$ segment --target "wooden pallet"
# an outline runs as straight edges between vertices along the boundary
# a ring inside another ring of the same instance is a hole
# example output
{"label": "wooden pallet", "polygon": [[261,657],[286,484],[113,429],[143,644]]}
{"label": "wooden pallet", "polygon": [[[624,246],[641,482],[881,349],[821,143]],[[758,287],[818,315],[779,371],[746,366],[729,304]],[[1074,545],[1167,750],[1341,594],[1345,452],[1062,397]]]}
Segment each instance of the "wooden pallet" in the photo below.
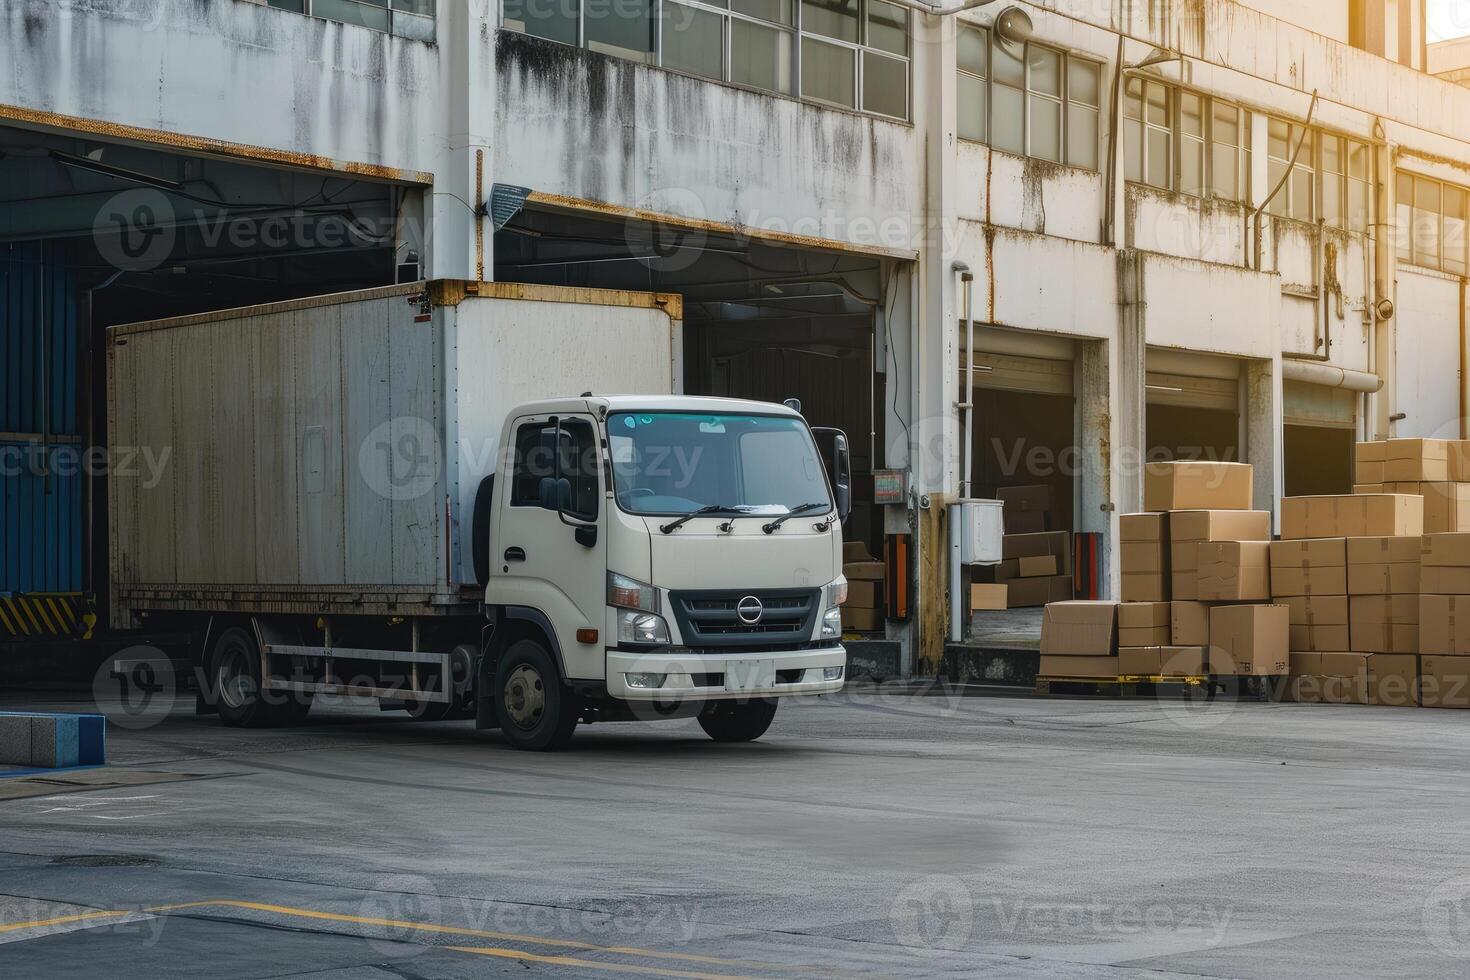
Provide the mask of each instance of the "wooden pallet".
{"label": "wooden pallet", "polygon": [[1129,675],[1107,678],[1040,675],[1036,678],[1035,693],[1039,696],[1050,696],[1056,694],[1082,694],[1123,698],[1133,698],[1141,696],[1157,697],[1160,688],[1179,687],[1182,691],[1205,687],[1208,696],[1212,696],[1220,679],[1204,675],[1191,676]]}

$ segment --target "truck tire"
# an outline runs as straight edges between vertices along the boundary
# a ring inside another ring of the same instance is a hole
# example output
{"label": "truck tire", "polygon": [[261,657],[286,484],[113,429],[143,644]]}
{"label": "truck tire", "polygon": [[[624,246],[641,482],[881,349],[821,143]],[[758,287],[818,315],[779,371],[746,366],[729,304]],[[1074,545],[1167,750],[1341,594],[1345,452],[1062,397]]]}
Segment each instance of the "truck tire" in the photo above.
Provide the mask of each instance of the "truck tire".
{"label": "truck tire", "polygon": [[531,639],[522,639],[512,643],[499,660],[495,681],[494,700],[500,731],[513,748],[534,751],[551,751],[565,747],[577,725],[579,707],[575,693],[562,682],[552,657],[541,644]]}
{"label": "truck tire", "polygon": [[223,724],[232,727],[267,727],[277,723],[277,713],[261,698],[260,655],[256,640],[248,630],[238,627],[230,627],[221,633],[209,657],[208,684],[216,699],[216,706]]}
{"label": "truck tire", "polygon": [[754,699],[747,702],[716,701],[707,706],[698,717],[699,724],[710,738],[718,742],[747,742],[759,739],[768,729],[773,720],[777,707],[776,699]]}

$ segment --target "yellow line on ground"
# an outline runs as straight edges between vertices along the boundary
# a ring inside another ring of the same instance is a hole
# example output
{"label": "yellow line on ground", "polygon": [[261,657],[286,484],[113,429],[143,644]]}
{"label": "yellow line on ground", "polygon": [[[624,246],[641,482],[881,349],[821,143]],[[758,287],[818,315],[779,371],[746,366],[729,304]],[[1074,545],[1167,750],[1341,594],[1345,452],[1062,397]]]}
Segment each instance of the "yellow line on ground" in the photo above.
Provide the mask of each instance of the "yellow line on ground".
{"label": "yellow line on ground", "polygon": [[32,928],[41,928],[93,919],[125,916],[133,913],[126,910],[99,910],[89,912],[57,917],[50,919],[14,923],[0,924],[0,932],[6,932],[17,931]]}
{"label": "yellow line on ground", "polygon": [[[633,947],[611,947],[581,941],[493,931],[403,920],[359,916],[239,900],[214,900],[158,906],[145,909],[148,914],[160,914],[212,907],[237,908],[311,919],[368,925],[438,934],[519,942],[587,951],[765,970],[779,971],[786,968],[771,964]],[[670,974],[682,976],[696,976],[692,974]]]}
{"label": "yellow line on ground", "polygon": [[600,970],[619,973],[631,973],[648,976],[687,978],[694,980],[753,980],[753,978],[740,978],[736,975],[706,973],[602,962],[565,956],[536,954],[510,949],[490,947],[468,947],[452,946],[446,948],[458,952],[531,962],[560,965]]}

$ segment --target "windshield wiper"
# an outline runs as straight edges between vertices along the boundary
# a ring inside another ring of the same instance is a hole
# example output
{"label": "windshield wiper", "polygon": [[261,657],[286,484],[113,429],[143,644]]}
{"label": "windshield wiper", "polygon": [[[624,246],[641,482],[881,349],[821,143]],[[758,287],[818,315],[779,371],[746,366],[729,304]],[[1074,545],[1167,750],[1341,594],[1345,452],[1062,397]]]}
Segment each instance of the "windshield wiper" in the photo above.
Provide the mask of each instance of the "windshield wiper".
{"label": "windshield wiper", "polygon": [[749,508],[745,506],[734,506],[718,504],[714,504],[699,509],[689,513],[668,524],[660,526],[660,531],[664,534],[670,534],[692,520],[698,517],[716,514],[743,514],[748,512]]}
{"label": "windshield wiper", "polygon": [[773,533],[781,527],[783,523],[797,516],[819,508],[825,508],[828,504],[821,502],[813,502],[803,504],[791,509],[785,514],[762,526],[762,530],[767,534]]}

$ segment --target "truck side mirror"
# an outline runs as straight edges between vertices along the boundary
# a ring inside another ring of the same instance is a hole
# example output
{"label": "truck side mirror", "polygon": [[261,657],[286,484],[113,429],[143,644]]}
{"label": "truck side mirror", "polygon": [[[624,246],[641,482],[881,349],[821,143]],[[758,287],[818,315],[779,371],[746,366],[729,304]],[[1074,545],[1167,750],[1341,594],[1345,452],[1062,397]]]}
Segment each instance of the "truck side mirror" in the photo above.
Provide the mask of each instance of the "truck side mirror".
{"label": "truck side mirror", "polygon": [[812,432],[818,443],[833,489],[840,523],[846,523],[851,512],[852,494],[851,461],[848,440],[843,430],[827,427],[813,427]]}

